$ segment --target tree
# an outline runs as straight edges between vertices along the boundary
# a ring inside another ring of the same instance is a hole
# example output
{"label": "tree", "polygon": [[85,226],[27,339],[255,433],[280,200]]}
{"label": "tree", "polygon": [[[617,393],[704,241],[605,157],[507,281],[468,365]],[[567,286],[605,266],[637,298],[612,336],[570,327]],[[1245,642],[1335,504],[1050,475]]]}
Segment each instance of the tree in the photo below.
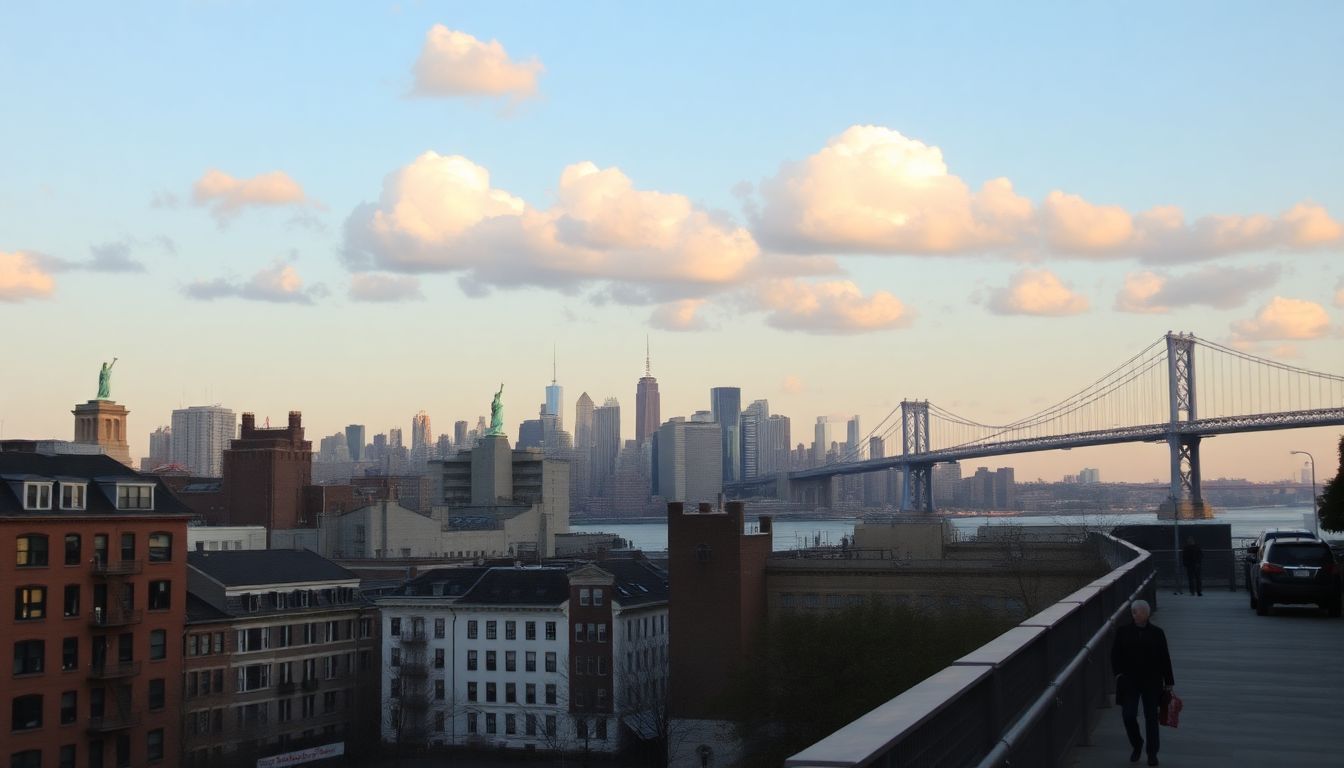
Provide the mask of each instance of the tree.
{"label": "tree", "polygon": [[1334,477],[1326,483],[1318,501],[1319,505],[1320,525],[1325,531],[1338,532],[1344,531],[1344,436],[1341,436],[1339,444],[1339,467]]}

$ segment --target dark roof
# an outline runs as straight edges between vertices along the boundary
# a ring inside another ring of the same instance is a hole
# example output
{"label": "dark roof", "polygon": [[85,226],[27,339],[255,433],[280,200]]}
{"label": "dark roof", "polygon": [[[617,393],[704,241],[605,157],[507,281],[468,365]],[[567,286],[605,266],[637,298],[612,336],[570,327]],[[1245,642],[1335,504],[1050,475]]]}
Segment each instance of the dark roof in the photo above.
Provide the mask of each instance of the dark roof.
{"label": "dark roof", "polygon": [[188,592],[186,606],[186,623],[190,624],[197,623],[208,623],[225,621],[231,618],[229,614],[220,610],[210,603],[192,593]]}
{"label": "dark roof", "polygon": [[666,602],[668,598],[668,576],[666,572],[642,558],[610,558],[595,563],[596,566],[612,574],[615,578],[616,601],[627,607],[656,602]]}
{"label": "dark roof", "polygon": [[417,596],[434,596],[459,597],[467,593],[490,568],[472,566],[439,568],[425,572],[406,584],[405,594]]}
{"label": "dark roof", "polygon": [[474,604],[502,604],[557,605],[567,600],[569,596],[569,583],[565,569],[540,567],[495,567],[488,570],[459,602]]}
{"label": "dark roof", "polygon": [[354,573],[310,550],[232,550],[228,551],[194,551],[188,553],[188,565],[227,587],[292,583],[354,580],[358,578]]}
{"label": "dark roof", "polygon": [[[0,450],[0,515],[76,515],[80,516],[125,515],[188,515],[192,514],[158,477],[137,472],[104,454],[54,454]],[[21,482],[25,480],[42,480],[89,483],[84,510],[59,510],[59,491],[53,491],[53,510],[24,510]],[[155,510],[129,510],[116,509],[116,482],[150,483],[156,486],[154,497]]]}

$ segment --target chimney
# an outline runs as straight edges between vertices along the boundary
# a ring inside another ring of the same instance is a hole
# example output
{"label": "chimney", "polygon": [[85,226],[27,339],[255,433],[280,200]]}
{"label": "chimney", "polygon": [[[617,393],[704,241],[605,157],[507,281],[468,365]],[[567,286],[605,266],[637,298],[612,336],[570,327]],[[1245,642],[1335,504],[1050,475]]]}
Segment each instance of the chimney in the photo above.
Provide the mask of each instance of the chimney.
{"label": "chimney", "polygon": [[248,412],[244,412],[242,415],[241,430],[241,437],[248,437],[249,433],[255,430],[255,414]]}
{"label": "chimney", "polygon": [[677,501],[671,501],[667,503],[668,517],[681,516],[684,512],[684,506],[683,502]]}
{"label": "chimney", "polygon": [[762,534],[772,534],[772,516],[761,516],[759,520],[759,532]]}
{"label": "chimney", "polygon": [[728,501],[726,507],[726,511],[729,516],[735,520],[737,530],[740,535],[743,531],[745,504],[741,501]]}
{"label": "chimney", "polygon": [[296,429],[301,427],[301,411],[290,411],[288,415],[288,424],[291,429]]}

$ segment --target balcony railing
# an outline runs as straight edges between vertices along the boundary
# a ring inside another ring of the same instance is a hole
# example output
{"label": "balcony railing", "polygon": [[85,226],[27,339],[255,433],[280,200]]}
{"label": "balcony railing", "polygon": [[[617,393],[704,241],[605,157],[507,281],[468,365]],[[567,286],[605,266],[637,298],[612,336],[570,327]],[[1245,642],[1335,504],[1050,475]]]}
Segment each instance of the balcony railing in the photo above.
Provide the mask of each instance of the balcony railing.
{"label": "balcony railing", "polygon": [[104,733],[132,728],[140,724],[141,716],[138,711],[126,711],[109,714],[99,717],[91,717],[88,722],[88,730],[93,733]]}
{"label": "balcony railing", "polygon": [[96,607],[90,615],[90,626],[96,628],[104,628],[121,627],[140,623],[142,619],[142,611],[138,609],[107,608],[100,608]]}
{"label": "balcony railing", "polygon": [[403,632],[400,636],[400,641],[403,646],[414,645],[423,645],[427,643],[428,639],[428,634],[422,629],[414,629]]}
{"label": "balcony railing", "polygon": [[119,576],[141,574],[143,566],[143,562],[139,560],[127,560],[111,561],[95,558],[91,563],[91,571],[94,576]]}
{"label": "balcony railing", "polygon": [[122,662],[107,662],[92,665],[89,670],[89,678],[95,680],[108,680],[139,675],[142,663],[138,661],[124,661]]}

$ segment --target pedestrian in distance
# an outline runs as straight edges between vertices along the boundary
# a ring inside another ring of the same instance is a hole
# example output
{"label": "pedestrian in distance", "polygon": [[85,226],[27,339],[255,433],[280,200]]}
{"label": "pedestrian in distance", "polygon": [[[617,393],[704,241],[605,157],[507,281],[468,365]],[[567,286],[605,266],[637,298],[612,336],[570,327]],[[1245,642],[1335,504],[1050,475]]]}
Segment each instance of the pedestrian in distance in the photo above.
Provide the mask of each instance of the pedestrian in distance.
{"label": "pedestrian in distance", "polygon": [[[1175,684],[1165,633],[1149,621],[1151,607],[1145,600],[1135,600],[1131,605],[1132,624],[1121,626],[1116,630],[1111,653],[1111,663],[1116,685],[1116,701],[1120,704],[1123,723],[1132,749],[1129,762],[1137,762],[1146,745],[1149,766],[1158,766],[1159,736],[1159,709],[1161,698]],[[1140,733],[1137,717],[1141,703],[1144,719],[1144,734]]]}
{"label": "pedestrian in distance", "polygon": [[1202,562],[1203,554],[1202,549],[1196,542],[1193,536],[1187,538],[1187,542],[1181,553],[1182,563],[1186,572],[1190,595],[1202,596]]}

